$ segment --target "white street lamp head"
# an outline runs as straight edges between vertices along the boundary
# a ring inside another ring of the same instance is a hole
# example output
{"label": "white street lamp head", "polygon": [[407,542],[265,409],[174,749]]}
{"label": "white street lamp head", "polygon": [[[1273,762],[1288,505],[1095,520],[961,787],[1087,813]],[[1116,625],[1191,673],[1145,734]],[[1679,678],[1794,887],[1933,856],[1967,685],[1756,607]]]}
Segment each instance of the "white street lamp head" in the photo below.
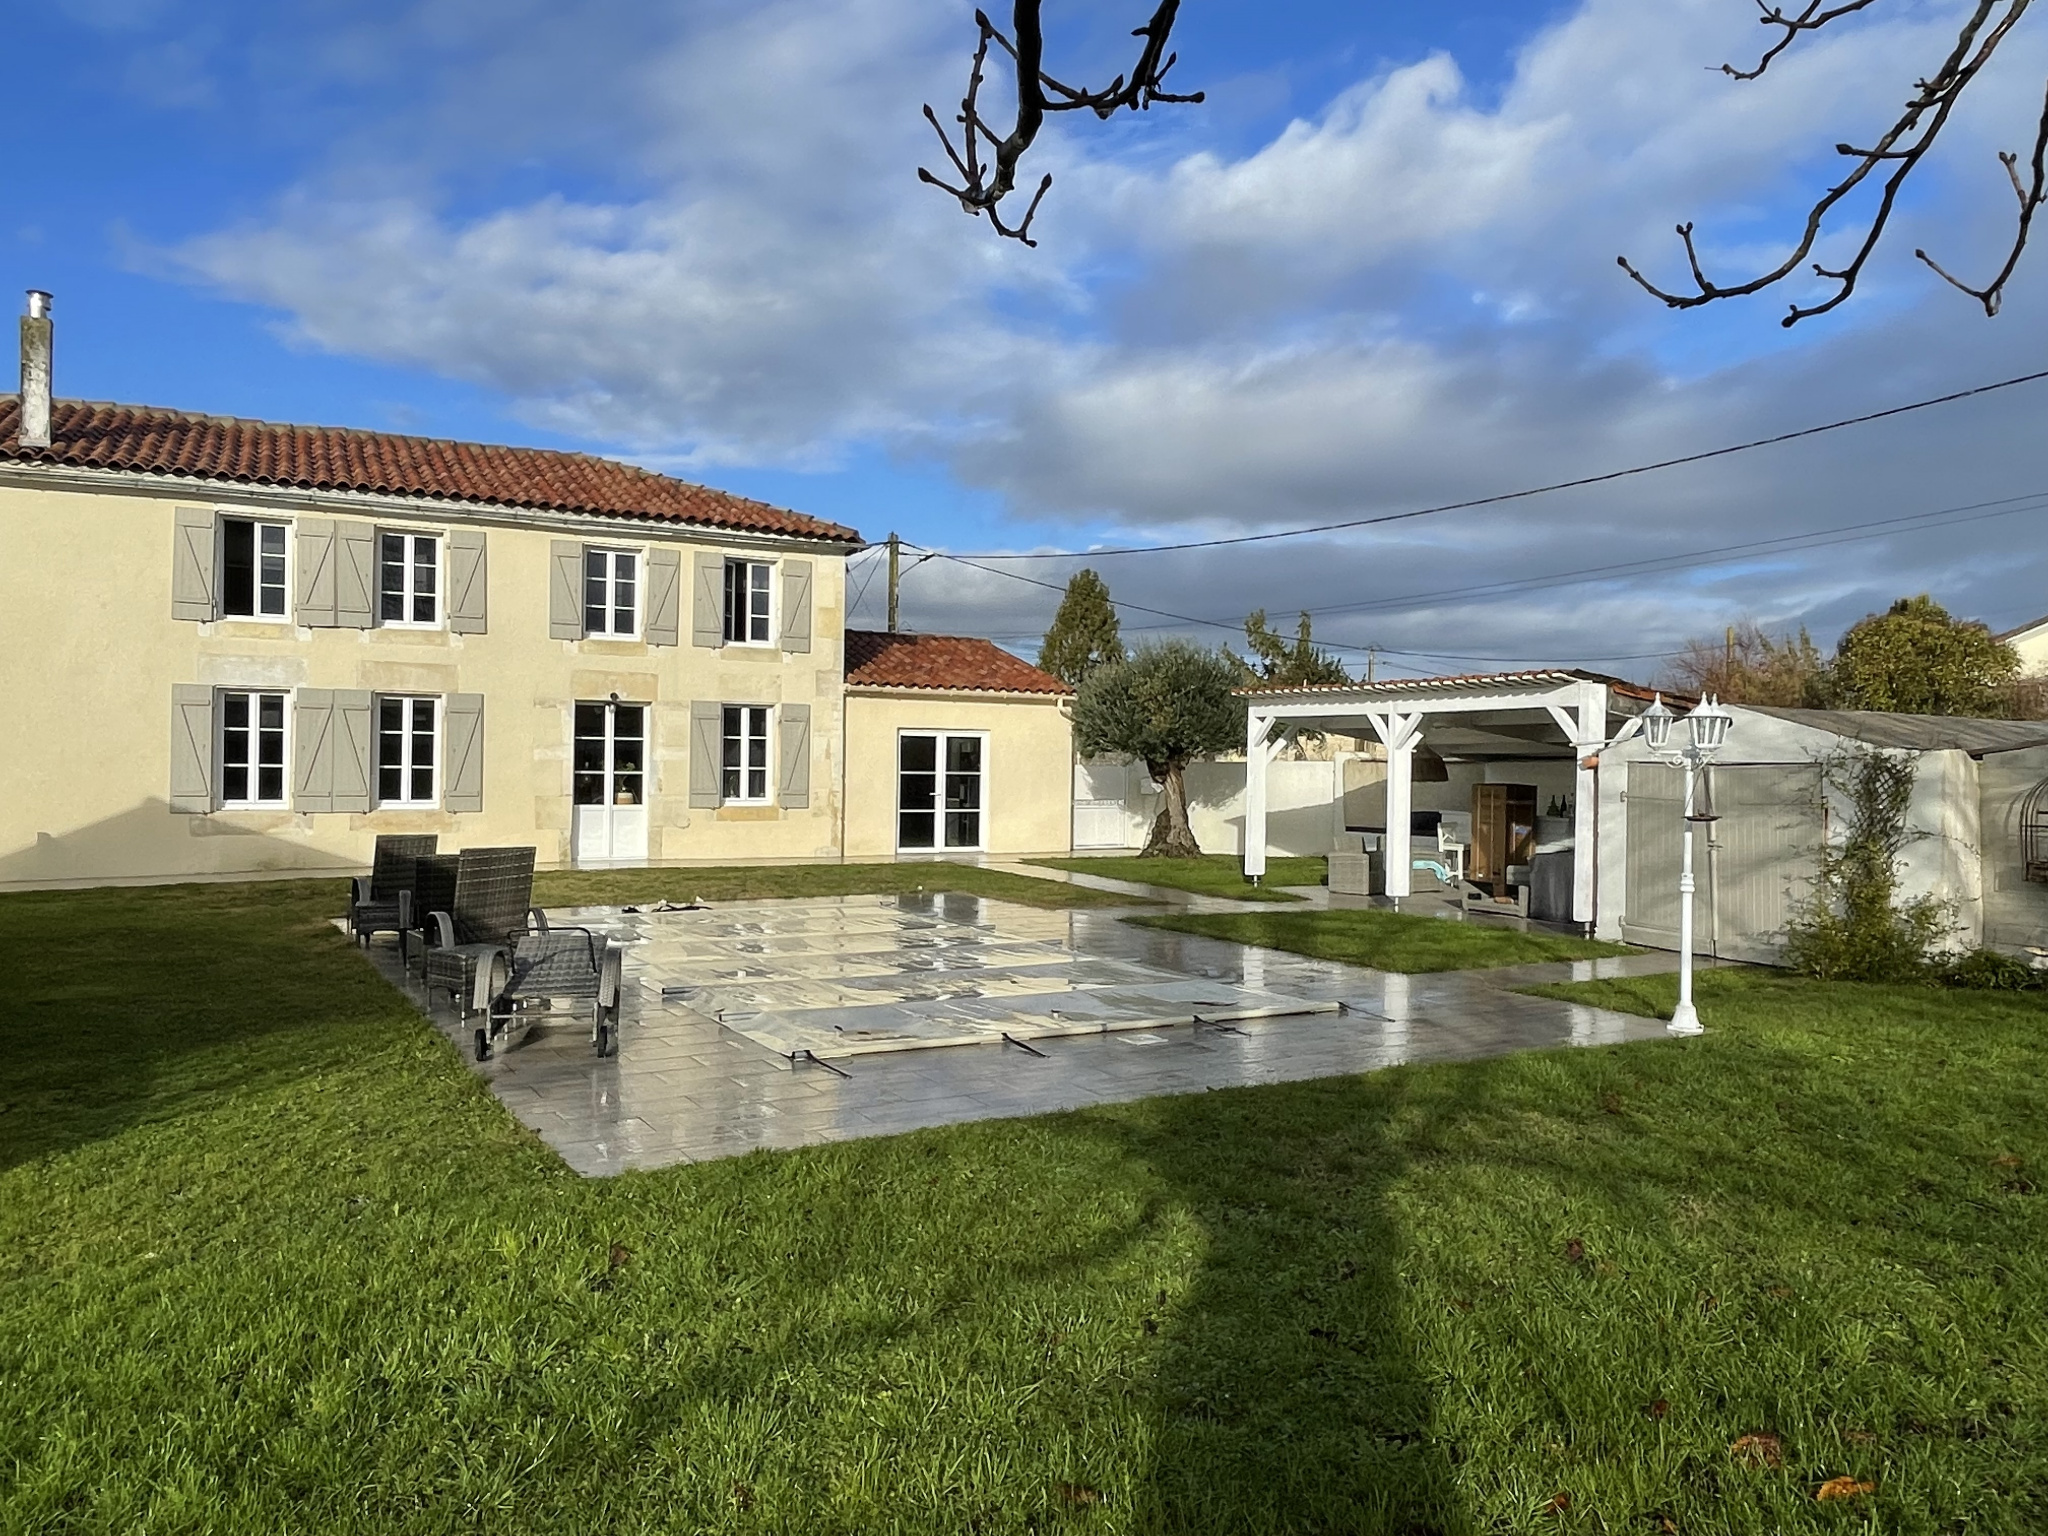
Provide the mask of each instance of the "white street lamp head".
{"label": "white street lamp head", "polygon": [[1668,746],[1676,716],[1663,702],[1659,693],[1654,697],[1652,706],[1642,712],[1640,719],[1645,739],[1652,752],[1663,752]]}
{"label": "white street lamp head", "polygon": [[1702,756],[1712,756],[1725,744],[1733,722],[1732,712],[1710,695],[1701,701],[1686,717],[1692,745]]}

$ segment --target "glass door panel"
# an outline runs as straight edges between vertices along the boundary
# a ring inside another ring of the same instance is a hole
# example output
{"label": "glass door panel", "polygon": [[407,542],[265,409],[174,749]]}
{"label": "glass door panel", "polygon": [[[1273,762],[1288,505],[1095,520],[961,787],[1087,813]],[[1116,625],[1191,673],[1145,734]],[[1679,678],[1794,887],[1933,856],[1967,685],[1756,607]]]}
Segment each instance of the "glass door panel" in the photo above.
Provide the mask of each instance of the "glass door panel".
{"label": "glass door panel", "polygon": [[613,865],[645,862],[648,851],[648,816],[646,805],[646,705],[580,702],[575,705],[572,751],[573,854],[577,865]]}
{"label": "glass door panel", "polygon": [[898,794],[898,848],[907,851],[938,850],[979,850],[983,844],[985,738],[979,734],[905,733],[899,737]]}

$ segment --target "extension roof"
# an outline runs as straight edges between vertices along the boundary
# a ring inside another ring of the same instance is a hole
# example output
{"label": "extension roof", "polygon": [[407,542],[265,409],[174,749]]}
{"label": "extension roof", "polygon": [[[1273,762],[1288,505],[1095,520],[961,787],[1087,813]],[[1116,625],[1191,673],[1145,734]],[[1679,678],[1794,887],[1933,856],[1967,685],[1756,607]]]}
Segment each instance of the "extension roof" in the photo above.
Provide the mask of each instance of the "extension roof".
{"label": "extension roof", "polygon": [[146,407],[71,400],[53,401],[51,448],[19,446],[19,395],[0,395],[0,461],[162,475],[190,480],[407,497],[634,519],[856,544],[862,541],[853,529],[608,459],[556,450],[487,445],[352,429],[283,424]]}
{"label": "extension roof", "polygon": [[1599,682],[1616,695],[1647,702],[1654,696],[1652,690],[1608,675],[1575,669],[1535,669],[1489,674],[1471,674],[1310,685],[1262,684],[1236,690],[1242,697],[1281,696],[1346,695],[1359,698],[1396,700],[1479,690],[1541,689],[1575,681]]}
{"label": "extension roof", "polygon": [[1959,750],[1978,757],[1991,753],[2048,745],[2048,722],[1919,715],[1891,712],[1830,710],[1737,704],[1731,707],[1802,725],[1879,747],[1912,750]]}
{"label": "extension roof", "polygon": [[1067,684],[984,639],[954,636],[846,630],[846,682],[849,687],[895,688],[1064,695],[1074,692]]}

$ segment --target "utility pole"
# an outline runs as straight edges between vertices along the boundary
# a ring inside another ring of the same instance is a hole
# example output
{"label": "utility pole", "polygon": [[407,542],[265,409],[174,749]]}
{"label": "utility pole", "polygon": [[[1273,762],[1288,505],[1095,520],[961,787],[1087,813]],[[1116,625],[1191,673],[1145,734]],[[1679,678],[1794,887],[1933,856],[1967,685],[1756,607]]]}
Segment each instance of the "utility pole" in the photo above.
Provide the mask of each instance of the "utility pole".
{"label": "utility pole", "polygon": [[891,633],[898,632],[899,606],[899,580],[900,538],[893,530],[888,537],[887,604],[887,630]]}
{"label": "utility pole", "polygon": [[1369,684],[1375,681],[1376,646],[1368,646],[1368,660],[1365,681]]}

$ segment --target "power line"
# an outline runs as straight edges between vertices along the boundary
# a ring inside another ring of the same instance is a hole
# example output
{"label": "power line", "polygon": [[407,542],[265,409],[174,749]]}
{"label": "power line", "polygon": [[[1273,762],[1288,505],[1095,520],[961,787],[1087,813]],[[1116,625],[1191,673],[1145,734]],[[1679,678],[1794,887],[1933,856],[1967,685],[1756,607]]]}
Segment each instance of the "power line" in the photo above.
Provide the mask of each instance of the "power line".
{"label": "power line", "polygon": [[[1942,525],[1942,520],[1963,523],[1999,518],[2039,509],[2048,491],[2036,491],[2018,496],[1881,519],[1872,519],[1830,528],[1631,562],[1622,562],[1529,578],[1312,608],[1307,613],[1390,612],[1428,605],[1442,598],[1483,596],[1683,568],[1689,564],[1711,565],[1742,554],[1789,553]],[[1318,641],[1326,649],[1448,660],[1511,661],[1523,659],[1407,650],[1376,644]],[[1065,585],[982,564],[973,558],[917,547],[924,559],[937,558],[1046,590],[1064,593]],[[1198,627],[1242,632],[1242,624],[1177,613],[1110,597],[1112,607]],[[1667,658],[1677,651],[1580,657],[1585,660],[1613,661]],[[1167,626],[1133,626],[1150,630]]]}
{"label": "power line", "polygon": [[[1632,561],[1620,561],[1479,586],[1467,586],[1306,609],[1314,615],[1335,612],[1398,612],[1404,608],[1420,608],[1443,598],[1469,598],[1604,580],[1619,575],[1718,563],[1733,556],[1757,553],[1789,553],[1894,535],[1943,522],[1976,522],[2038,510],[2048,491],[2020,495],[1885,518],[1875,518],[1778,537]],[[1065,592],[1064,585],[981,563],[976,559],[918,547],[928,560],[934,557],[1051,592]],[[1205,629],[1225,629],[1236,635],[1244,626],[1217,618],[1205,618],[1110,597],[1110,605]],[[1403,654],[1385,645],[1358,645],[1344,641],[1318,641],[1328,649]],[[1413,651],[1413,655],[1439,655],[1448,659],[1496,659],[1500,657],[1457,657],[1441,651]],[[1652,659],[1614,655],[1596,659]]]}
{"label": "power line", "polygon": [[1797,430],[1642,465],[1472,499],[1368,517],[1288,529],[1176,543],[1074,551],[978,552],[948,558],[1007,562],[1088,559],[1194,550],[1273,541],[1382,525],[1452,512],[1491,506],[1565,490],[1583,488],[1795,441],[2048,379],[2048,369],[1988,384]]}
{"label": "power line", "polygon": [[1394,611],[1423,606],[1441,599],[1496,595],[1683,568],[1689,565],[1711,565],[1741,554],[1790,553],[1943,526],[1993,519],[2041,509],[2048,492],[2036,493],[1891,518],[1865,521],[1771,539],[1751,541],[1703,550],[1485,584],[1305,609],[1312,615]]}

